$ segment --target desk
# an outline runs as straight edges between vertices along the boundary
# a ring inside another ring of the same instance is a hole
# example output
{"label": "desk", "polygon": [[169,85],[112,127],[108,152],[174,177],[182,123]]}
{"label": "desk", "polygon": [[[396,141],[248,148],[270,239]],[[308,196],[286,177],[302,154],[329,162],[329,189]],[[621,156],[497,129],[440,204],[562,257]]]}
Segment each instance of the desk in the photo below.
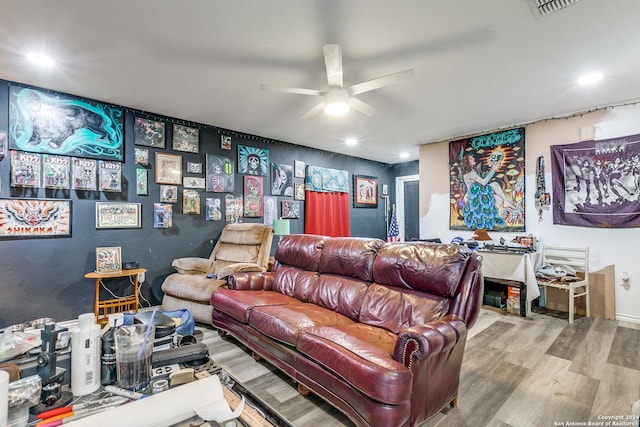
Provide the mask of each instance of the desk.
{"label": "desk", "polygon": [[[83,276],[88,279],[95,279],[95,290],[94,313],[98,323],[106,323],[108,319],[107,314],[126,311],[137,311],[139,303],[138,298],[138,274],[145,273],[147,270],[143,268],[124,270],[116,272],[89,272]],[[121,277],[133,277],[133,293],[132,295],[104,300],[100,300],[100,286],[103,279],[123,278]]]}
{"label": "desk", "polygon": [[523,253],[503,251],[499,251],[479,250],[478,253],[483,257],[482,270],[484,277],[488,278],[517,281],[524,284],[526,288],[526,313],[531,313],[531,302],[541,295],[536,279],[535,272],[542,259],[540,252]]}

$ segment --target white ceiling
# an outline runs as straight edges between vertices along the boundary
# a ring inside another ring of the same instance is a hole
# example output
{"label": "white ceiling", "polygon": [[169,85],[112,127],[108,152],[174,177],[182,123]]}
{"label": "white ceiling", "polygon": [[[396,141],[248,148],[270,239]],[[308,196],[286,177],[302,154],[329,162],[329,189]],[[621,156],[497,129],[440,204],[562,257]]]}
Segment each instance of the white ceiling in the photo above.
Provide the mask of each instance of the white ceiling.
{"label": "white ceiling", "polygon": [[[420,144],[428,143],[640,99],[640,0],[584,0],[546,18],[536,18],[525,0],[172,0],[0,0],[0,77],[149,112],[392,164],[417,159]],[[358,96],[379,111],[370,117],[354,111],[339,119],[321,114],[303,121],[299,118],[322,99],[316,97],[261,91],[261,84],[326,90],[322,45],[329,43],[342,44],[345,86],[413,67],[415,79]],[[23,58],[26,51],[48,51],[59,63],[52,69],[35,69]],[[599,70],[605,77],[597,86],[580,87],[575,83],[579,74]],[[359,145],[345,146],[346,137],[358,137]],[[399,158],[402,151],[410,153],[407,159]]]}

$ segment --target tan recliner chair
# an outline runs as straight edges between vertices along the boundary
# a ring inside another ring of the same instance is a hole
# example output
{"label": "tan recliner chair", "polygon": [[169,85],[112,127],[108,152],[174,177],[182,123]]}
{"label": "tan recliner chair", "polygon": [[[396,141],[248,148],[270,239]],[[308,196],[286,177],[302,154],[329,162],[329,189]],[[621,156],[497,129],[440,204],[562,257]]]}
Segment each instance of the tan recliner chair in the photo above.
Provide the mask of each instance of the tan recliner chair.
{"label": "tan recliner chair", "polygon": [[268,225],[253,223],[228,224],[224,229],[209,258],[188,257],[176,259],[172,262],[172,267],[178,271],[167,277],[162,285],[164,296],[162,302],[162,310],[188,309],[198,322],[211,324],[212,318],[212,308],[210,304],[210,299],[214,290],[227,283],[227,276],[235,272],[263,271],[267,270],[274,229]]}

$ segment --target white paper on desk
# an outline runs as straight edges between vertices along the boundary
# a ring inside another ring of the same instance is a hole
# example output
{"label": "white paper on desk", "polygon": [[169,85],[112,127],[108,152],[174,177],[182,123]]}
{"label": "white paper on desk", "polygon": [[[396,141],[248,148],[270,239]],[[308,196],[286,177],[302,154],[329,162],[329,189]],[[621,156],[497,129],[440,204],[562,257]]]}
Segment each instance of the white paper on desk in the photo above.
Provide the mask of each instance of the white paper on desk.
{"label": "white paper on desk", "polygon": [[220,401],[226,403],[218,376],[213,375],[148,397],[68,423],[68,427],[164,427],[173,425],[197,415],[194,408],[202,407],[213,402]]}
{"label": "white paper on desk", "polygon": [[205,405],[201,407],[195,408],[195,411],[198,416],[206,421],[215,421],[219,423],[232,419],[240,417],[245,404],[245,399],[243,395],[241,402],[233,412],[226,401],[227,400],[217,400]]}

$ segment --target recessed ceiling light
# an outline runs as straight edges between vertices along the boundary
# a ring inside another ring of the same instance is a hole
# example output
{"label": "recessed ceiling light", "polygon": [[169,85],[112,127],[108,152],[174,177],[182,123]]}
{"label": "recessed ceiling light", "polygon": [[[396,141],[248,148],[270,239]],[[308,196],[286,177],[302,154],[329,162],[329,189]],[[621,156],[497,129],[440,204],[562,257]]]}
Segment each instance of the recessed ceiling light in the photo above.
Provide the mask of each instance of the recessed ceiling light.
{"label": "recessed ceiling light", "polygon": [[400,154],[400,158],[407,158],[409,157],[409,153],[405,152],[401,153]]}
{"label": "recessed ceiling light", "polygon": [[55,64],[52,58],[47,55],[38,53],[29,53],[28,55],[27,53],[27,58],[33,63],[39,66],[46,67],[51,67]]}
{"label": "recessed ceiling light", "polygon": [[602,79],[603,76],[602,73],[596,72],[592,73],[591,73],[583,75],[578,79],[578,84],[581,85],[590,85],[595,83]]}
{"label": "recessed ceiling light", "polygon": [[357,140],[356,138],[349,138],[345,140],[345,143],[348,145],[356,145],[358,141]]}

